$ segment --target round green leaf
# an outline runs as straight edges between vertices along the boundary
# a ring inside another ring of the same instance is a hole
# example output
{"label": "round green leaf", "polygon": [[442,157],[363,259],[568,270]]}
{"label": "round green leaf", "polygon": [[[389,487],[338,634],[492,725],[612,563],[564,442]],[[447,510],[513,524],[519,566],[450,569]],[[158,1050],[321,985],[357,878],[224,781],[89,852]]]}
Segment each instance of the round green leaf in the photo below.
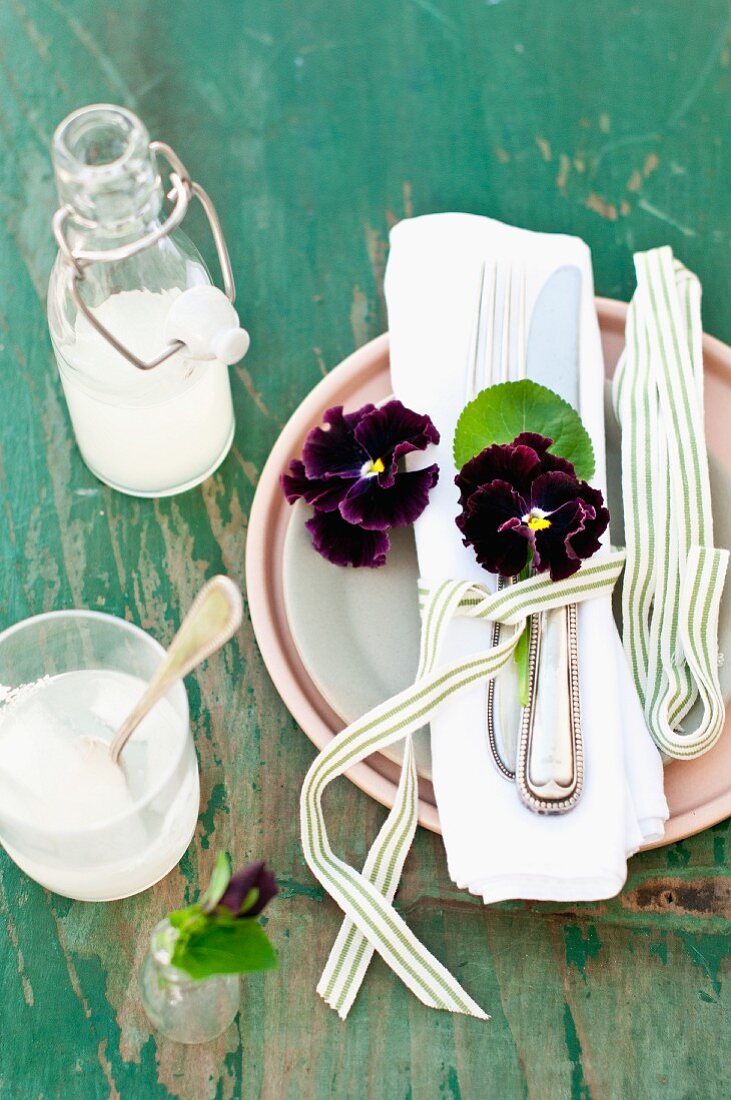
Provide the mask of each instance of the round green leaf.
{"label": "round green leaf", "polygon": [[595,461],[592,443],[579,415],[571,405],[551,390],[528,379],[497,384],[481,391],[464,409],[457,423],[454,440],[454,460],[458,471],[468,461],[489,445],[510,443],[522,432],[538,433],[554,440],[549,450],[573,463],[578,479],[589,480],[595,472]]}

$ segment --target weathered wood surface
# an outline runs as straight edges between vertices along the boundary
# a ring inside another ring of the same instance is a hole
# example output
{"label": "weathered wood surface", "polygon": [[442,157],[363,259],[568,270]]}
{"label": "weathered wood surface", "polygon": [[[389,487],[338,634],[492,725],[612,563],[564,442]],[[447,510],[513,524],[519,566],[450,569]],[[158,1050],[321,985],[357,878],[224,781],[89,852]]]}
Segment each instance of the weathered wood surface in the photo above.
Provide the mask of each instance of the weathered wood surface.
{"label": "weathered wood surface", "polygon": [[[592,244],[598,292],[626,298],[632,289],[631,251],[668,241],[704,281],[706,329],[731,340],[729,258],[729,5],[727,0],[615,0],[371,0],[365,4],[286,0],[101,4],[86,0],[0,0],[0,563],[2,624],[48,609],[82,605],[128,616],[166,642],[205,576],[222,569],[243,583],[247,519],[258,474],[284,420],[325,370],[386,326],[381,287],[389,225],[410,214],[454,207],[487,213],[531,227],[576,232]],[[314,751],[289,717],[267,678],[248,624],[237,642],[189,684],[203,779],[202,815],[196,839],[177,872],[142,897],[104,906],[80,905],[43,892],[0,854],[2,999],[0,1097],[37,1098],[367,1098],[371,1100],[496,1097],[703,1100],[728,1097],[730,860],[728,822],[681,844],[635,858],[624,895],[604,905],[564,908],[520,904],[487,910],[449,885],[438,839],[420,831],[399,898],[414,928],[494,1015],[488,1025],[424,1010],[377,961],[346,1025],[315,997],[314,986],[340,919],[303,864],[297,837],[297,791]],[[170,502],[132,501],[98,485],[76,454],[51,356],[42,303],[53,252],[48,221],[55,200],[47,149],[53,128],[68,109],[93,100],[121,101],[140,111],[155,136],[170,140],[219,203],[254,347],[233,376],[238,423],[234,452],[207,485]],[[188,1049],[157,1039],[142,1013],[134,979],[147,931],[166,909],[188,898],[219,848],[270,858],[284,887],[268,923],[282,956],[279,973],[249,980],[240,1021],[212,1046]],[[344,781],[329,798],[335,845],[355,861],[362,856],[384,812]]]}

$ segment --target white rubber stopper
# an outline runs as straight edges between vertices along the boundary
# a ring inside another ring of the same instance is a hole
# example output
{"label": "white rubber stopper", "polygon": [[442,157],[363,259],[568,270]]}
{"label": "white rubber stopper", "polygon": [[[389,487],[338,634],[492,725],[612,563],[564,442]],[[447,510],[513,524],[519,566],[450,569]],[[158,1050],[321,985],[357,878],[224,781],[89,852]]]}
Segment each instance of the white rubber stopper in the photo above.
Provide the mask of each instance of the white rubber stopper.
{"label": "white rubber stopper", "polygon": [[239,318],[235,309],[221,289],[210,285],[189,287],[176,298],[168,314],[165,327],[165,337],[167,341],[180,340],[186,345],[189,353],[195,359],[208,360],[217,359],[226,365],[232,365],[244,357],[250,346],[249,333],[239,325]]}

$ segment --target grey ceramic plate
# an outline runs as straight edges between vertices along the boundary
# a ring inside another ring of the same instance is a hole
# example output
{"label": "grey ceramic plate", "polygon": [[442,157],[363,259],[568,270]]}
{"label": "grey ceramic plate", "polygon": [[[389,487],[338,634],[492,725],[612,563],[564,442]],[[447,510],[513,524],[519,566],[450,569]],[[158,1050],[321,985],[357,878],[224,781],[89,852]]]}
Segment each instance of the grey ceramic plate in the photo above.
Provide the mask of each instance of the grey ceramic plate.
{"label": "grey ceramic plate", "polygon": [[[315,553],[304,525],[309,510],[300,503],[293,510],[286,537],[283,556],[283,589],[287,618],[298,653],[314,685],[338,715],[348,723],[413,682],[417,664],[420,628],[417,598],[418,567],[412,528],[395,531],[387,564],[379,570],[336,568]],[[612,538],[620,546],[624,541],[621,490],[620,437],[606,388],[605,414],[607,441],[608,504],[612,517]],[[731,549],[731,477],[711,455],[710,466],[716,546]],[[719,638],[721,652],[731,655],[731,585],[726,586],[721,607]],[[431,778],[431,763],[427,730],[420,731],[415,740],[418,774]],[[727,701],[731,696],[731,658],[721,667],[721,682]],[[384,754],[400,762],[401,745]]]}

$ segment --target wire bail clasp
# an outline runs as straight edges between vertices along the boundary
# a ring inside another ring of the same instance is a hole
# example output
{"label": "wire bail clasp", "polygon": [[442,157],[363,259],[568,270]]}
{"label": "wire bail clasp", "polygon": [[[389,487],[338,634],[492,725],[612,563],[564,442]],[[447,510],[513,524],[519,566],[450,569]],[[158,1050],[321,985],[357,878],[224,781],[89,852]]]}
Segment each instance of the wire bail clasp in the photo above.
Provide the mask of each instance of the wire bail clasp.
{"label": "wire bail clasp", "polygon": [[169,178],[171,186],[166,196],[173,206],[165,221],[157,228],[137,240],[117,248],[96,251],[72,248],[66,235],[66,224],[73,211],[70,205],[61,206],[53,216],[52,229],[61,254],[72,269],[70,291],[75,304],[96,331],[120,354],[139,370],[147,371],[163,363],[186,345],[180,340],[171,341],[151,361],[144,361],[136,355],[99,321],[81,296],[80,285],[84,280],[86,268],[97,263],[114,263],[128,259],[150,248],[180,226],[187,212],[191,198],[197,197],[206,215],[215,244],[226,297],[232,306],[235,300],[235,285],[228,251],[219,218],[211,198],[201,186],[192,180],[186,167],[171,147],[164,142],[154,141],[148,145],[153,155],[164,157],[170,168]]}

